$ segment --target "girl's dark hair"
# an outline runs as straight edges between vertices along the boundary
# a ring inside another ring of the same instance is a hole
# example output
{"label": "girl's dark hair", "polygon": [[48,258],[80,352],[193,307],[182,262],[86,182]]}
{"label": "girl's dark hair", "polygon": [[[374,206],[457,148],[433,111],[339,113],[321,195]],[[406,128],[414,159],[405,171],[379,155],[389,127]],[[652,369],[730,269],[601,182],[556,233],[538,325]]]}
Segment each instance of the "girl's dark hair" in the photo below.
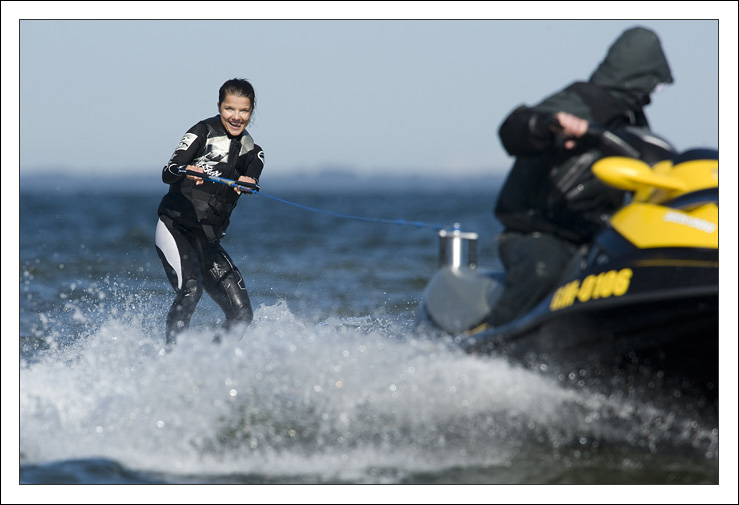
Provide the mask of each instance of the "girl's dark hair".
{"label": "girl's dark hair", "polygon": [[220,104],[224,101],[227,94],[246,97],[250,99],[252,110],[256,109],[256,101],[254,88],[248,80],[240,78],[236,78],[226,81],[219,90],[219,98],[218,103]]}

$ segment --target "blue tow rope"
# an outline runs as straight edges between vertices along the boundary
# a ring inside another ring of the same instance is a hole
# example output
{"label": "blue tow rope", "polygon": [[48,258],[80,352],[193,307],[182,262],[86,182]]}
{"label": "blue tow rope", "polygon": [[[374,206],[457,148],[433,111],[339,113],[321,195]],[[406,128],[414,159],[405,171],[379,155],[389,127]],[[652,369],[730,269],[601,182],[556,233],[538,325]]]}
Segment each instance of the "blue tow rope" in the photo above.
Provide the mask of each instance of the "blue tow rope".
{"label": "blue tow rope", "polygon": [[257,184],[244,183],[210,175],[209,174],[180,169],[180,173],[193,176],[199,177],[205,180],[222,184],[229,186],[249,194],[256,194],[300,208],[314,212],[321,213],[337,217],[385,224],[404,225],[413,226],[419,228],[431,228],[438,231],[447,228],[442,225],[432,224],[416,221],[409,221],[401,219],[396,220],[392,219],[372,218],[353,215],[318,209],[306,206],[263,193],[259,192],[260,188]]}
{"label": "blue tow rope", "polygon": [[351,215],[308,207],[300,204],[295,203],[276,197],[262,193],[257,193],[263,196],[291,205],[307,210],[320,213],[331,215],[336,217],[359,220],[385,224],[406,225],[414,226],[418,228],[431,228],[436,230],[440,230],[445,228],[444,226],[415,221],[408,221],[401,219],[394,220],[390,219],[374,218]]}

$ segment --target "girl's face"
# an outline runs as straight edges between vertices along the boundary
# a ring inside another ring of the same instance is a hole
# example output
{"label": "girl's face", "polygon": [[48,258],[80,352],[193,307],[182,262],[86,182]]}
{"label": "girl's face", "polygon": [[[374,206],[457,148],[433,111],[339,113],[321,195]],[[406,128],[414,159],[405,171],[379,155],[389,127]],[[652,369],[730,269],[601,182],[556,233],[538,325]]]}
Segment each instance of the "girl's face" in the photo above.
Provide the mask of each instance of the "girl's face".
{"label": "girl's face", "polygon": [[218,110],[220,114],[222,124],[230,135],[237,136],[241,134],[249,123],[252,110],[252,106],[250,98],[231,94],[226,94],[225,98],[222,102],[218,104]]}

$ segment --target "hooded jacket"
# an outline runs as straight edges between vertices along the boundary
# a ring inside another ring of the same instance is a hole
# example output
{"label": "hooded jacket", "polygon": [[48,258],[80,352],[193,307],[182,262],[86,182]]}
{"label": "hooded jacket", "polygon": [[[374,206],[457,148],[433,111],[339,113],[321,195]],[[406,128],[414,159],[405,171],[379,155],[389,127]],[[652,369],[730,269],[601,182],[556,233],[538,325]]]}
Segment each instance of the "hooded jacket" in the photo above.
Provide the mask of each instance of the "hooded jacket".
{"label": "hooded jacket", "polygon": [[214,242],[223,237],[230,221],[230,216],[237,203],[239,196],[231,187],[206,180],[201,186],[179,173],[179,169],[191,165],[202,167],[207,174],[234,180],[243,175],[258,180],[264,166],[264,153],[246,130],[238,137],[229,136],[221,122],[220,114],[211,118],[198,122],[184,136],[162,172],[162,181],[170,185],[169,190],[162,199],[157,214],[169,216],[179,228],[192,232],[202,233],[208,241]]}
{"label": "hooded jacket", "polygon": [[590,168],[593,163],[607,154],[582,140],[571,150],[564,150],[564,138],[551,132],[545,121],[557,112],[563,111],[610,129],[618,129],[628,126],[649,127],[642,108],[650,102],[650,95],[659,83],[672,84],[673,79],[658,37],[648,29],[637,27],[626,31],[611,45],[605,58],[586,82],[575,82],[532,107],[523,105],[516,108],[501,124],[499,136],[506,151],[517,158],[499,194],[494,214],[508,230],[526,233],[537,232],[551,233],[576,244],[587,242],[622,203],[624,192],[607,187],[595,178]]}

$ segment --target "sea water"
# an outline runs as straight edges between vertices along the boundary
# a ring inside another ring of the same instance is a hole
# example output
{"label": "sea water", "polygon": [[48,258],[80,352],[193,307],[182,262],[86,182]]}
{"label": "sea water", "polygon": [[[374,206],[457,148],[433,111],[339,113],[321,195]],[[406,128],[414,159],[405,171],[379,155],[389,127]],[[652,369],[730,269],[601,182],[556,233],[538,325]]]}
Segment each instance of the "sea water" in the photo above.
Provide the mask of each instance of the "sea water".
{"label": "sea water", "polygon": [[[484,178],[435,186],[362,178],[331,186],[318,178],[272,185],[265,176],[261,194],[241,196],[223,244],[243,274],[256,316],[251,327],[236,327],[213,343],[224,317],[215,303],[204,294],[188,330],[168,353],[164,346],[164,320],[174,295],[153,245],[157,205],[166,188],[161,182],[70,179],[40,184],[24,178],[19,193],[19,482],[27,484],[718,484],[718,418],[673,398],[661,404],[624,392],[609,395],[563,384],[562,378],[523,368],[500,357],[467,355],[436,335],[418,333],[414,323],[424,287],[438,265],[438,226],[479,232],[479,263],[496,266],[494,236],[500,229],[491,212],[499,180]],[[3,333],[4,350],[15,335]]]}

